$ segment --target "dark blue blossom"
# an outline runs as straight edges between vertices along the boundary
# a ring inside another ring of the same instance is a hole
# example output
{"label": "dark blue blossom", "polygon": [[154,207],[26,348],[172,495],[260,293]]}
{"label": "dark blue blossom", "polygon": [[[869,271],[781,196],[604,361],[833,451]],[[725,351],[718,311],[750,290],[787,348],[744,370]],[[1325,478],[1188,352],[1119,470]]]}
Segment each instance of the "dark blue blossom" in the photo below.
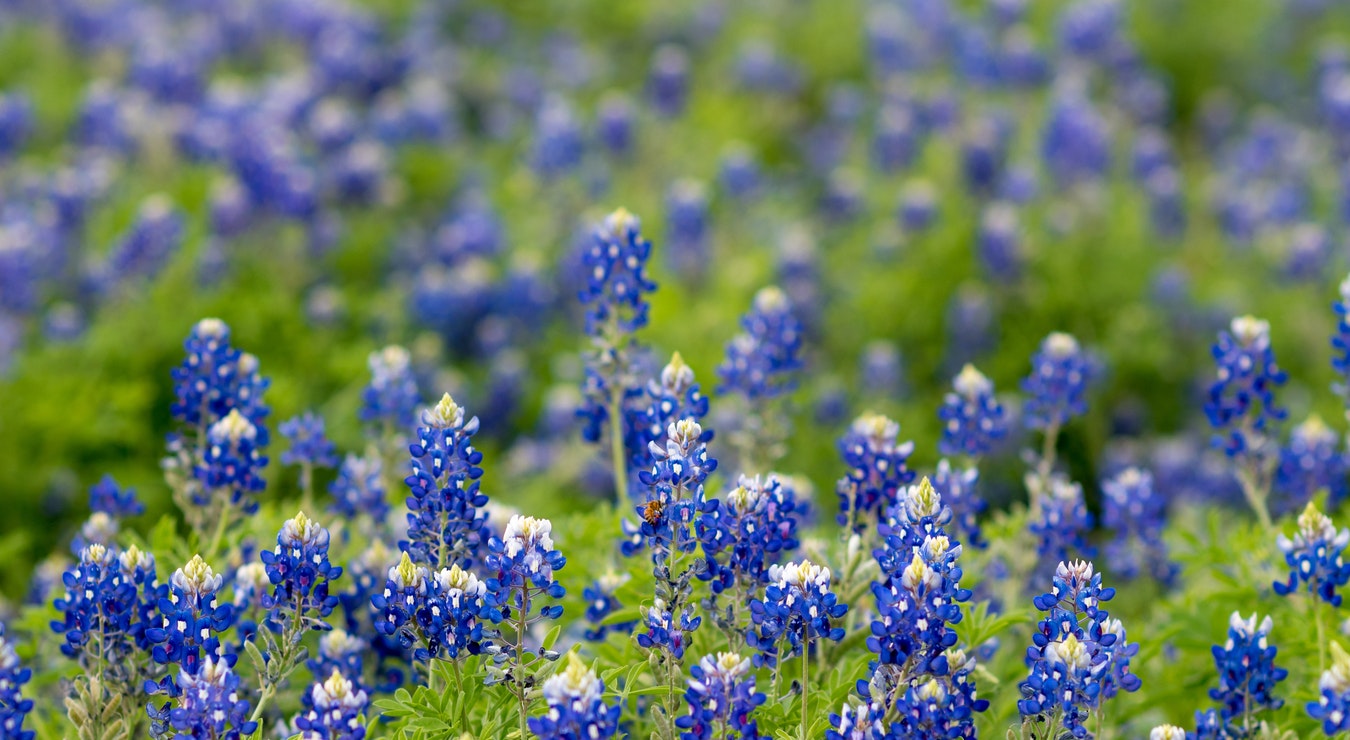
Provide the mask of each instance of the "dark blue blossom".
{"label": "dark blue blossom", "polygon": [[1291,572],[1285,582],[1274,582],[1275,593],[1285,596],[1304,587],[1307,592],[1336,607],[1340,606],[1343,597],[1336,591],[1350,580],[1350,566],[1344,562],[1343,552],[1350,541],[1350,529],[1336,529],[1330,518],[1320,512],[1311,501],[1297,519],[1298,528],[1292,540],[1281,533],[1277,538],[1277,546],[1284,555]]}
{"label": "dark blue blossom", "polygon": [[720,380],[719,391],[742,395],[751,400],[774,398],[791,392],[797,385],[797,374],[804,364],[800,356],[802,344],[802,328],[785,293],[779,288],[771,286],[762,289],[756,294],[751,311],[741,319],[742,331],[726,346],[726,358],[717,370]]}
{"label": "dark blue blossom", "polygon": [[337,460],[334,444],[326,437],[324,418],[307,411],[302,416],[294,417],[279,425],[278,430],[284,438],[290,442],[290,448],[280,456],[281,463],[287,465],[306,465],[317,468],[331,468],[337,466]]}
{"label": "dark blue blossom", "polygon": [[1288,412],[1275,404],[1274,390],[1286,381],[1287,375],[1276,363],[1271,345],[1268,322],[1248,316],[1233,319],[1230,331],[1221,332],[1212,352],[1217,366],[1217,378],[1210,388],[1205,411],[1218,436],[1217,441],[1230,457],[1260,455],[1266,443],[1265,433],[1268,423],[1282,421]]}
{"label": "dark blue blossom", "polygon": [[953,381],[954,392],[946,394],[943,405],[938,414],[944,425],[939,450],[942,455],[980,457],[989,453],[995,443],[1007,434],[1007,421],[1003,407],[994,396],[993,384],[972,365],[966,364]]}
{"label": "dark blue blossom", "polygon": [[1094,553],[1085,538],[1093,520],[1087,508],[1081,486],[1057,474],[1051,476],[1047,486],[1035,498],[1037,505],[1029,529],[1037,539],[1037,552],[1043,566],[1070,560],[1076,554],[1091,557]]}
{"label": "dark blue blossom", "polygon": [[343,568],[331,565],[328,558],[330,535],[326,529],[301,512],[284,524],[277,537],[275,550],[262,552],[260,556],[274,590],[271,595],[263,598],[262,606],[270,610],[267,625],[276,632],[281,632],[287,623],[303,624],[305,628],[326,630],[330,627],[322,621],[339,604],[337,596],[329,594],[330,583],[342,574]]}
{"label": "dark blue blossom", "polygon": [[0,736],[13,740],[33,740],[35,731],[23,729],[24,721],[35,705],[33,700],[23,697],[22,688],[31,678],[31,670],[21,664],[10,639],[5,636],[4,626],[0,623]]}
{"label": "dark blue blossom", "polygon": [[580,299],[587,307],[587,331],[594,336],[602,336],[601,326],[612,325],[615,334],[627,334],[647,324],[648,304],[645,297],[658,287],[648,278],[646,269],[651,250],[651,242],[642,237],[639,219],[624,209],[618,209],[607,217],[601,226],[594,231],[590,245],[582,255],[587,282],[580,292]]}
{"label": "dark blue blossom", "polygon": [[648,90],[653,109],[662,117],[676,117],[684,111],[688,95],[690,62],[688,54],[682,47],[672,44],[665,44],[657,49],[653,55],[648,78]]}
{"label": "dark blue blossom", "polygon": [[261,425],[268,412],[262,397],[270,382],[258,374],[258,363],[255,357],[241,352],[230,344],[230,328],[220,319],[206,318],[196,324],[184,344],[187,354],[182,364],[171,372],[176,395],[170,410],[174,418],[204,434],[208,428],[237,408],[258,429],[260,436],[259,445],[266,445],[266,429]]}
{"label": "dark blue blossom", "polygon": [[1068,334],[1056,332],[1046,337],[1039,350],[1032,358],[1032,372],[1022,383],[1023,390],[1028,396],[1024,410],[1025,423],[1030,429],[1058,428],[1073,418],[1085,414],[1087,407],[1085,396],[1088,385],[1094,374],[1088,357],[1081,349],[1076,339]]}
{"label": "dark blue blossom", "polygon": [[987,507],[987,503],[976,490],[980,472],[974,466],[959,470],[954,468],[948,460],[943,457],[939,462],[932,479],[933,486],[942,493],[942,501],[952,512],[952,520],[956,525],[963,540],[969,545],[978,549],[986,547],[987,543],[983,540],[979,517]]}
{"label": "dark blue blossom", "polygon": [[669,424],[664,444],[649,443],[654,462],[651,470],[640,473],[640,481],[649,491],[645,503],[635,509],[640,521],[636,527],[626,520],[623,527],[630,538],[622,544],[624,555],[632,555],[646,542],[654,564],[665,566],[674,554],[693,552],[698,543],[697,525],[707,506],[704,495],[704,483],[710,473],[716,470],[719,461],[709,456],[702,426],[692,419],[683,419]]}
{"label": "dark blue blossom", "polygon": [[325,681],[315,683],[309,692],[309,710],[297,716],[294,723],[295,729],[300,731],[300,737],[310,740],[362,740],[366,735],[366,728],[362,718],[369,704],[368,695],[361,687],[335,669]]}
{"label": "dark blue blossom", "polygon": [[417,442],[411,445],[412,471],[405,481],[413,493],[408,499],[408,539],[400,543],[400,548],[407,551],[418,561],[436,568],[451,562],[460,562],[469,567],[483,558],[488,534],[484,507],[489,500],[479,489],[482,454],[472,446],[472,437],[480,427],[478,417],[466,418],[465,411],[446,393],[435,407],[424,412]]}
{"label": "dark blue blossom", "polygon": [[384,425],[386,429],[399,434],[412,427],[415,421],[415,410],[421,399],[417,384],[411,368],[411,359],[407,349],[392,345],[369,355],[370,382],[362,392],[362,404],[359,415],[363,422]]}
{"label": "dark blue blossom", "polygon": [[569,653],[569,663],[566,669],[555,674],[544,682],[541,693],[549,707],[543,716],[528,719],[528,729],[541,740],[608,740],[615,737],[619,730],[620,704],[607,704],[604,700],[604,682],[573,653]]}
{"label": "dark blue blossom", "polygon": [[900,489],[912,481],[915,474],[905,465],[914,448],[913,441],[898,443],[899,425],[885,416],[868,413],[854,421],[850,430],[838,442],[839,451],[848,469],[847,475],[839,480],[837,487],[840,503],[839,524],[861,534],[871,523],[881,521],[888,509],[897,503]]}
{"label": "dark blue blossom", "polygon": [[[154,644],[152,656],[157,664],[180,667],[183,676],[196,676],[199,670],[206,670],[202,657],[219,655],[221,634],[235,624],[237,616],[233,604],[217,604],[217,597],[224,579],[217,574],[197,555],[171,576],[168,591],[158,602],[159,625],[147,630],[147,635]],[[150,693],[165,691],[175,696],[179,689],[170,675],[157,685],[147,683],[145,690]],[[228,654],[220,660],[232,663],[235,657]]]}
{"label": "dark blue blossom", "polygon": [[807,504],[797,500],[794,490],[773,473],[764,478],[741,476],[738,486],[720,500],[713,499],[706,502],[697,529],[708,568],[700,577],[710,581],[714,595],[728,589],[741,589],[736,594],[748,593],[762,584],[767,576],[768,568],[779,563],[785,555],[798,547],[797,531],[799,519],[806,514]]}
{"label": "dark blue blossom", "polygon": [[[1283,706],[1284,701],[1274,695],[1274,688],[1288,675],[1288,671],[1273,664],[1278,650],[1267,641],[1273,624],[1269,615],[1258,623],[1255,614],[1245,620],[1235,611],[1230,617],[1228,637],[1223,645],[1215,645],[1212,650],[1219,675],[1219,687],[1210,689],[1210,697],[1220,704],[1215,737],[1250,737],[1260,723],[1255,714],[1265,710],[1276,710]],[[1204,730],[1204,724],[1214,725],[1212,718],[1197,728],[1197,737],[1211,737]]]}
{"label": "dark blue blossom", "polygon": [[647,650],[659,650],[669,654],[676,662],[681,661],[692,639],[692,634],[701,625],[702,617],[694,614],[693,610],[686,606],[680,609],[678,615],[673,613],[664,600],[658,597],[650,607],[642,607],[644,631],[639,631],[635,637],[639,646]]}
{"label": "dark blue blossom", "polygon": [[1319,696],[1318,700],[1307,703],[1306,708],[1311,717],[1321,722],[1325,734],[1331,738],[1350,729],[1350,657],[1337,641],[1332,640],[1331,645],[1332,665],[1322,673],[1319,682]]}
{"label": "dark blue blossom", "polygon": [[[647,487],[641,482],[642,472],[652,470],[657,460],[652,447],[654,442],[660,450],[667,436],[670,425],[683,419],[691,419],[701,423],[709,412],[709,400],[702,393],[693,371],[683,360],[679,353],[675,352],[670,361],[662,370],[658,380],[650,380],[641,392],[628,392],[625,404],[625,448],[630,458],[629,466],[636,479],[629,492],[637,495]],[[715,433],[710,429],[703,429],[699,442],[706,443],[712,441]]]}
{"label": "dark blue blossom", "polygon": [[1335,331],[1330,340],[1333,350],[1332,367],[1338,377],[1333,389],[1344,398],[1346,403],[1350,406],[1350,275],[1341,282],[1339,289],[1341,299],[1333,304],[1337,322]]}
{"label": "dark blue blossom", "polygon": [[396,637],[405,648],[411,649],[414,660],[425,662],[437,657],[448,657],[453,660],[465,655],[479,654],[485,646],[485,627],[502,620],[502,612],[498,609],[495,585],[455,565],[433,573],[410,560],[405,551],[398,565],[390,568],[383,592],[372,596],[371,603],[377,613],[375,628],[379,634]]}
{"label": "dark blue blossom", "polygon": [[605,624],[604,620],[623,607],[616,595],[617,590],[630,579],[627,575],[608,571],[583,590],[583,598],[587,606],[584,616],[590,626],[583,634],[587,640],[602,641],[610,634],[630,634],[637,621]]}
{"label": "dark blue blossom", "polygon": [[1106,547],[1107,558],[1120,578],[1131,579],[1145,573],[1165,584],[1171,584],[1179,567],[1168,560],[1167,548],[1162,536],[1166,518],[1166,500],[1156,491],[1152,474],[1146,470],[1130,467],[1102,483],[1103,504],[1102,525],[1113,531],[1114,537]]}
{"label": "dark blue blossom", "polygon": [[242,697],[239,677],[230,669],[230,661],[209,655],[194,673],[183,668],[177,681],[181,691],[177,707],[172,707],[167,703],[157,711],[153,704],[149,707],[153,725],[156,714],[167,714],[167,725],[177,732],[175,737],[181,740],[236,740],[254,734],[258,723],[249,719],[250,703]]}
{"label": "dark blue blossom", "polygon": [[90,511],[104,513],[112,517],[126,517],[139,515],[144,512],[144,504],[137,499],[135,488],[121,488],[111,475],[105,475],[100,481],[89,489]]}
{"label": "dark blue blossom", "polygon": [[328,510],[347,518],[354,518],[362,514],[369,515],[374,522],[384,522],[390,510],[387,500],[383,472],[383,464],[377,453],[363,456],[348,454],[344,459],[333,482],[328,487],[334,500]]}
{"label": "dark blue blossom", "polygon": [[768,573],[769,582],[762,599],[756,598],[749,603],[753,625],[747,636],[750,646],[758,651],[756,661],[773,667],[779,660],[808,651],[811,642],[817,639],[841,640],[845,634],[841,621],[849,606],[838,602],[837,595],[831,591],[831,571],[806,559],[784,565],[771,566]]}
{"label": "dark blue blossom", "polygon": [[1039,723],[1056,722],[1049,730],[1056,733],[1061,729],[1076,738],[1090,737],[1086,723],[1091,712],[1120,691],[1134,692],[1141,685],[1138,677],[1129,672],[1129,660],[1137,651],[1137,646],[1126,643],[1124,631],[1118,620],[1112,620],[1102,605],[1115,596],[1115,589],[1102,586],[1101,577],[1088,561],[1060,562],[1054,575],[1052,590],[1034,599],[1035,608],[1047,615],[1039,621],[1026,657],[1030,675],[1020,686],[1024,698],[1017,703],[1023,717]]}
{"label": "dark blue blossom", "polygon": [[86,670],[93,670],[94,666],[112,664],[127,659],[133,647],[133,623],[139,620],[137,583],[122,573],[117,552],[101,544],[94,543],[84,548],[80,555],[80,562],[63,575],[64,595],[54,600],[54,606],[63,618],[50,624],[54,632],[65,636],[60,650],[68,657],[77,659]]}
{"label": "dark blue blossom", "polygon": [[[553,548],[552,525],[549,520],[517,515],[511,517],[501,537],[492,537],[489,543],[486,567],[497,576],[488,582],[488,589],[501,592],[511,590],[517,593],[509,603],[503,601],[503,606],[519,610],[525,615],[530,615],[533,596],[541,593],[555,600],[561,598],[566,591],[555,577],[555,572],[563,568],[567,561],[561,552]],[[562,614],[563,606],[556,605],[541,608],[540,615],[545,618],[556,619]]]}
{"label": "dark blue blossom", "polygon": [[557,178],[572,171],[580,164],[585,151],[585,142],[582,130],[571,105],[561,97],[551,96],[540,105],[535,121],[534,141],[530,153],[530,164],[541,177],[547,179]]}
{"label": "dark blue blossom", "polygon": [[1335,510],[1350,493],[1350,483],[1347,478],[1347,461],[1340,448],[1339,436],[1315,415],[1294,428],[1287,444],[1280,449],[1278,462],[1274,475],[1274,489],[1279,494],[1274,507],[1279,511],[1290,511],[1312,501],[1319,492],[1327,491],[1327,508]]}
{"label": "dark blue blossom", "polygon": [[208,443],[202,461],[196,468],[196,478],[201,483],[204,496],[194,502],[203,507],[210,503],[217,491],[223,492],[227,507],[237,507],[247,514],[257,510],[258,502],[254,495],[265,488],[266,482],[261,472],[268,462],[268,457],[262,454],[259,429],[236,409],[210,427],[207,436]]}
{"label": "dark blue blossom", "polygon": [[724,652],[714,655],[706,655],[690,669],[690,677],[685,695],[690,712],[676,720],[676,726],[682,730],[681,740],[713,740],[717,738],[739,738],[743,740],[754,740],[760,737],[757,725],[752,716],[756,708],[766,701],[765,694],[756,691],[754,671],[750,660],[735,653]]}

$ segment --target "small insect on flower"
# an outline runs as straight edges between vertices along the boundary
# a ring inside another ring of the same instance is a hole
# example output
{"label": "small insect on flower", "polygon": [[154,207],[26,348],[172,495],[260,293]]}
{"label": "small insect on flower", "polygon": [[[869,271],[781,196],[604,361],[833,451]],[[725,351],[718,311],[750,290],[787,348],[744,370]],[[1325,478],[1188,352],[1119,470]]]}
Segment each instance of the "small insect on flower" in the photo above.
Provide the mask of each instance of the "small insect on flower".
{"label": "small insect on flower", "polygon": [[664,505],[662,501],[658,500],[650,500],[643,508],[642,517],[645,522],[652,526],[659,526],[664,510]]}

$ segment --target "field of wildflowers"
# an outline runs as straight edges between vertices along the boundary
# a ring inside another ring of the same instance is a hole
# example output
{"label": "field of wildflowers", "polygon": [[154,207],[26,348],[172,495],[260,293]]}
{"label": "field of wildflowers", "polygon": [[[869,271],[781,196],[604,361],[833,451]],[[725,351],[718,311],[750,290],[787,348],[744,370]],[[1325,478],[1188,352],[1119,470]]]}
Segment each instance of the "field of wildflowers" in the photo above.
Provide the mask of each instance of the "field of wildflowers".
{"label": "field of wildflowers", "polygon": [[0,739],[424,738],[549,740],[1258,739],[1350,737],[1350,563],[1350,448],[1350,6],[1331,0],[754,0],[488,2],[484,0],[0,0],[0,642]]}

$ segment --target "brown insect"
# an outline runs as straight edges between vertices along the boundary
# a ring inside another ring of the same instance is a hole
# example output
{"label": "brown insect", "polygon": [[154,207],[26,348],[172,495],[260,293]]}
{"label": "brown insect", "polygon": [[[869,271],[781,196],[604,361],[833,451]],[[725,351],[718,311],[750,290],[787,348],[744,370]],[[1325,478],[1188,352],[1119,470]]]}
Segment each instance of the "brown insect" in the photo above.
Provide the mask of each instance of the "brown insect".
{"label": "brown insect", "polygon": [[647,502],[642,512],[642,518],[649,524],[653,526],[658,525],[663,513],[663,503],[658,499]]}

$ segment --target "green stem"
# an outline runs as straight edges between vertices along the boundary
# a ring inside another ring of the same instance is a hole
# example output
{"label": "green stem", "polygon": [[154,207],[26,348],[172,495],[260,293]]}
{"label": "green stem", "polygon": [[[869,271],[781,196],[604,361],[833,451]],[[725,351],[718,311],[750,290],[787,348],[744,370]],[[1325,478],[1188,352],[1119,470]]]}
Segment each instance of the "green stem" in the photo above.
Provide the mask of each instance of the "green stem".
{"label": "green stem", "polygon": [[224,536],[228,521],[230,517],[231,505],[227,497],[223,503],[218,522],[210,544],[206,551],[209,558],[214,560],[217,555],[217,550],[220,546]]}
{"label": "green stem", "polygon": [[1324,611],[1321,603],[1319,599],[1313,597],[1310,599],[1314,617],[1318,647],[1318,657],[1319,661],[1318,665],[1319,675],[1326,670],[1326,662],[1327,644],[1325,636],[1324,615]]}
{"label": "green stem", "polygon": [[1260,474],[1255,465],[1241,467],[1238,472],[1238,476],[1244,497],[1255,513],[1263,529],[1269,531],[1273,525],[1266,502],[1268,492],[1259,479]]}
{"label": "green stem", "polygon": [[801,725],[800,740],[809,740],[808,734],[809,728],[808,695],[808,684],[810,659],[809,652],[809,639],[803,645],[801,680]]}
{"label": "green stem", "polygon": [[313,465],[307,461],[301,464],[300,479],[300,483],[302,491],[301,511],[313,511]]}
{"label": "green stem", "polygon": [[516,645],[516,663],[515,680],[519,704],[519,731],[521,740],[525,740],[528,736],[527,720],[528,708],[527,695],[528,689],[525,678],[524,648],[524,637],[527,624],[526,612],[529,596],[529,585],[524,585],[521,591],[521,599],[518,610]]}

